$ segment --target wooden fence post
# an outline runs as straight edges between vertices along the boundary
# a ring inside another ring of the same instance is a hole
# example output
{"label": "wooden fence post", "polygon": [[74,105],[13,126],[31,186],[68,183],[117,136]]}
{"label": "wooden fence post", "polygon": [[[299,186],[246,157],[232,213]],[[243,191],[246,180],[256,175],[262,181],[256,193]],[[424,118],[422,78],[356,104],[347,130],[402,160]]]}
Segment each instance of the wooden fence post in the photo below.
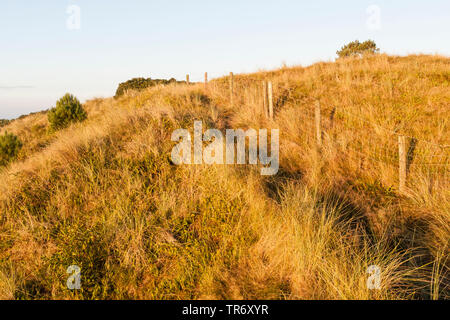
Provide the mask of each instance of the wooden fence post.
{"label": "wooden fence post", "polygon": [[269,118],[267,102],[267,83],[264,79],[263,84],[263,111],[267,119],[268,118]]}
{"label": "wooden fence post", "polygon": [[233,72],[230,72],[230,80],[229,78],[230,84],[229,82],[230,90],[230,102],[233,107],[234,104],[234,100],[233,102],[234,94],[234,76]]}
{"label": "wooden fence post", "polygon": [[399,136],[399,192],[401,193],[405,193],[406,189],[407,167],[407,163],[406,142],[406,137],[404,136]]}
{"label": "wooden fence post", "polygon": [[268,90],[269,108],[269,116],[272,121],[273,119],[274,112],[273,107],[273,85],[271,81],[269,81],[268,84]]}
{"label": "wooden fence post", "polygon": [[330,115],[330,122],[329,129],[332,129],[334,126],[334,122],[337,110],[337,109],[338,108],[334,107]]}
{"label": "wooden fence post", "polygon": [[316,133],[317,145],[320,146],[322,145],[322,138],[321,119],[321,106],[319,101],[317,101],[315,107],[315,121]]}
{"label": "wooden fence post", "polygon": [[204,77],[205,81],[204,79],[205,85],[205,90],[207,88],[208,84],[208,74],[209,73],[205,72],[205,79]]}
{"label": "wooden fence post", "polygon": [[190,82],[190,78],[188,73],[186,76],[186,82],[189,86]]}

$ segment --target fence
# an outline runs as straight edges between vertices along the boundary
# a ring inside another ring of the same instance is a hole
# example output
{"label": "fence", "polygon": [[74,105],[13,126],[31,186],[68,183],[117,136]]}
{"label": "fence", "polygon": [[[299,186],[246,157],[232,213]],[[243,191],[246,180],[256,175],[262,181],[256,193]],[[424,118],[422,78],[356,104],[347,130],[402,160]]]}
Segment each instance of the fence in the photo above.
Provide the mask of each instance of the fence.
{"label": "fence", "polygon": [[[420,139],[393,131],[342,108],[332,107],[326,113],[318,99],[312,106],[310,110],[301,110],[304,124],[303,134],[311,136],[319,149],[324,146],[324,142],[333,143],[338,147],[341,143],[340,150],[348,157],[358,161],[361,170],[368,170],[368,162],[377,163],[378,172],[390,169],[395,169],[398,180],[398,191],[402,194],[408,194],[408,181],[411,177],[413,167],[420,168],[423,177],[424,172],[429,180],[429,189],[431,193],[436,176],[443,177],[444,185],[447,186],[450,161],[450,145],[443,145]],[[247,92],[253,87],[254,96],[259,96],[260,109],[263,116],[270,121],[274,121],[275,110],[274,91],[276,84],[265,79],[257,79],[246,77],[237,79],[231,71],[229,78],[223,78],[219,85],[228,87],[230,107],[235,105],[238,91],[237,80]],[[339,138],[346,135],[351,137],[360,132],[355,132],[358,126],[360,122],[360,130],[374,130],[378,132],[383,132],[383,135],[375,133],[370,136],[371,141],[365,145],[356,139],[346,142],[343,147]],[[416,153],[419,145],[427,146],[421,153]],[[208,88],[208,82],[207,73],[205,73],[205,88]]]}

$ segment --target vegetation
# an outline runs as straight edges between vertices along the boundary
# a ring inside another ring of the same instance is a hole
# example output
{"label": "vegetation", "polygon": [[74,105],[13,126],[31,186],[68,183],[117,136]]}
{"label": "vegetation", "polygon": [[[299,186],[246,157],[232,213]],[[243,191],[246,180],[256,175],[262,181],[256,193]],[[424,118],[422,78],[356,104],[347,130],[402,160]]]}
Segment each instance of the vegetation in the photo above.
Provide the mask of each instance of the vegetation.
{"label": "vegetation", "polygon": [[132,79],[127,81],[119,84],[118,88],[116,91],[115,97],[117,98],[121,96],[129,90],[135,90],[140,91],[144,89],[158,85],[165,85],[173,83],[185,83],[184,81],[180,82],[173,78],[169,80],[162,79],[140,78],[134,78]]}
{"label": "vegetation", "polygon": [[0,135],[0,167],[6,165],[13,160],[16,159],[19,152],[22,147],[22,144],[18,137],[13,134],[11,134],[7,132],[6,131],[4,135]]}
{"label": "vegetation", "polygon": [[55,108],[51,109],[48,113],[48,120],[50,124],[50,128],[53,130],[57,130],[65,128],[70,124],[74,122],[79,122],[84,121],[87,117],[87,115],[81,104],[79,100],[71,94],[67,93],[67,94],[57,101]]}
{"label": "vegetation", "polygon": [[355,56],[361,57],[365,55],[379,53],[380,49],[379,49],[374,41],[370,40],[364,41],[366,42],[361,43],[357,40],[352,42],[351,42],[341,48],[341,50],[337,51],[339,58]]}
{"label": "vegetation", "polygon": [[[441,147],[449,144],[449,58],[435,56],[398,57],[375,55],[367,57],[246,75],[235,75],[234,104],[230,105],[228,78],[213,80],[206,91],[204,84],[152,87],[137,93],[123,94],[120,98],[96,99],[83,104],[89,117],[81,126],[71,126],[48,138],[46,115],[38,114],[14,121],[3,129],[25,138],[21,159],[0,173],[0,298],[11,299],[300,299],[450,299],[449,268],[450,200],[448,182],[448,148]],[[280,128],[280,172],[274,177],[263,177],[256,166],[174,166],[170,161],[172,131],[179,128],[192,129],[194,120],[202,120],[205,128]],[[398,133],[417,138],[413,161],[409,168],[408,196],[397,193],[398,178]],[[262,109],[261,81],[270,78],[274,84],[275,119],[267,120]],[[323,117],[323,146],[316,149],[314,134],[314,103],[320,98]],[[81,266],[81,291],[69,291],[66,286],[69,265]],[[369,291],[367,268],[372,265],[381,267],[381,288]]]}
{"label": "vegetation", "polygon": [[10,120],[4,119],[0,119],[0,128],[5,126],[9,124],[10,122]]}

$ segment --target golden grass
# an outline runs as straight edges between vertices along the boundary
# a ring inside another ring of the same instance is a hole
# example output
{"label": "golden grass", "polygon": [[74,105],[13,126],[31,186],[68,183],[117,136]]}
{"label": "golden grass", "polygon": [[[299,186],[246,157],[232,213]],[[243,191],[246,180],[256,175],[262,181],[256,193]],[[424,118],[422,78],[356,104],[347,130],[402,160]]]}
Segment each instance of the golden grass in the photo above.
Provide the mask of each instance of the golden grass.
{"label": "golden grass", "polygon": [[[285,68],[276,71],[236,76],[234,106],[230,105],[226,78],[211,81],[206,90],[202,84],[160,86],[140,92],[131,92],[118,99],[95,99],[85,104],[89,120],[56,133],[48,133],[45,113],[17,119],[3,129],[20,136],[25,145],[18,160],[0,172],[0,298],[9,299],[398,299],[422,298],[440,299],[449,297],[449,262],[450,208],[448,178],[449,149],[438,145],[449,145],[450,93],[450,59],[437,56],[392,57],[380,55],[363,59],[348,59],[330,63],[319,63],[307,68]],[[254,166],[173,166],[169,160],[172,143],[169,136],[177,128],[192,128],[194,120],[202,120],[205,126],[219,128],[280,128],[280,173],[273,177],[262,177]],[[397,194],[397,133],[418,138],[410,173],[407,196]],[[267,120],[262,109],[262,79],[272,79],[275,90],[275,120]],[[316,148],[313,130],[313,105],[318,99],[322,103],[324,142],[322,148]],[[66,268],[74,263],[82,268],[82,291],[72,292],[66,289]],[[380,290],[368,290],[366,269],[376,264],[382,269]]]}

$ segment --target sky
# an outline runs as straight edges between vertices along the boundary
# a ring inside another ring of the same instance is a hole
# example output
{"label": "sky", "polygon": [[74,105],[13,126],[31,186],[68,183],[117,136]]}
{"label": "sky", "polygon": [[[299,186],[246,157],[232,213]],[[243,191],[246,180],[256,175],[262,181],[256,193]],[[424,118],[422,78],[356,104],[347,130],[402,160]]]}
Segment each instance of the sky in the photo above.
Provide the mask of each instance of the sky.
{"label": "sky", "polygon": [[231,72],[239,73],[278,68],[283,65],[309,65],[318,61],[333,61],[337,50],[349,41],[373,39],[384,53],[403,55],[418,53],[440,54],[450,56],[450,0],[372,0],[316,0],[312,1],[290,0],[229,0],[225,1],[201,0],[180,1],[138,0],[117,1],[107,0],[0,0],[0,118],[8,119],[53,107],[57,99],[69,91],[82,101],[96,97],[113,96],[119,83],[135,77],[168,78],[173,77],[183,81],[188,73],[192,81],[202,81],[206,71],[211,79]]}

